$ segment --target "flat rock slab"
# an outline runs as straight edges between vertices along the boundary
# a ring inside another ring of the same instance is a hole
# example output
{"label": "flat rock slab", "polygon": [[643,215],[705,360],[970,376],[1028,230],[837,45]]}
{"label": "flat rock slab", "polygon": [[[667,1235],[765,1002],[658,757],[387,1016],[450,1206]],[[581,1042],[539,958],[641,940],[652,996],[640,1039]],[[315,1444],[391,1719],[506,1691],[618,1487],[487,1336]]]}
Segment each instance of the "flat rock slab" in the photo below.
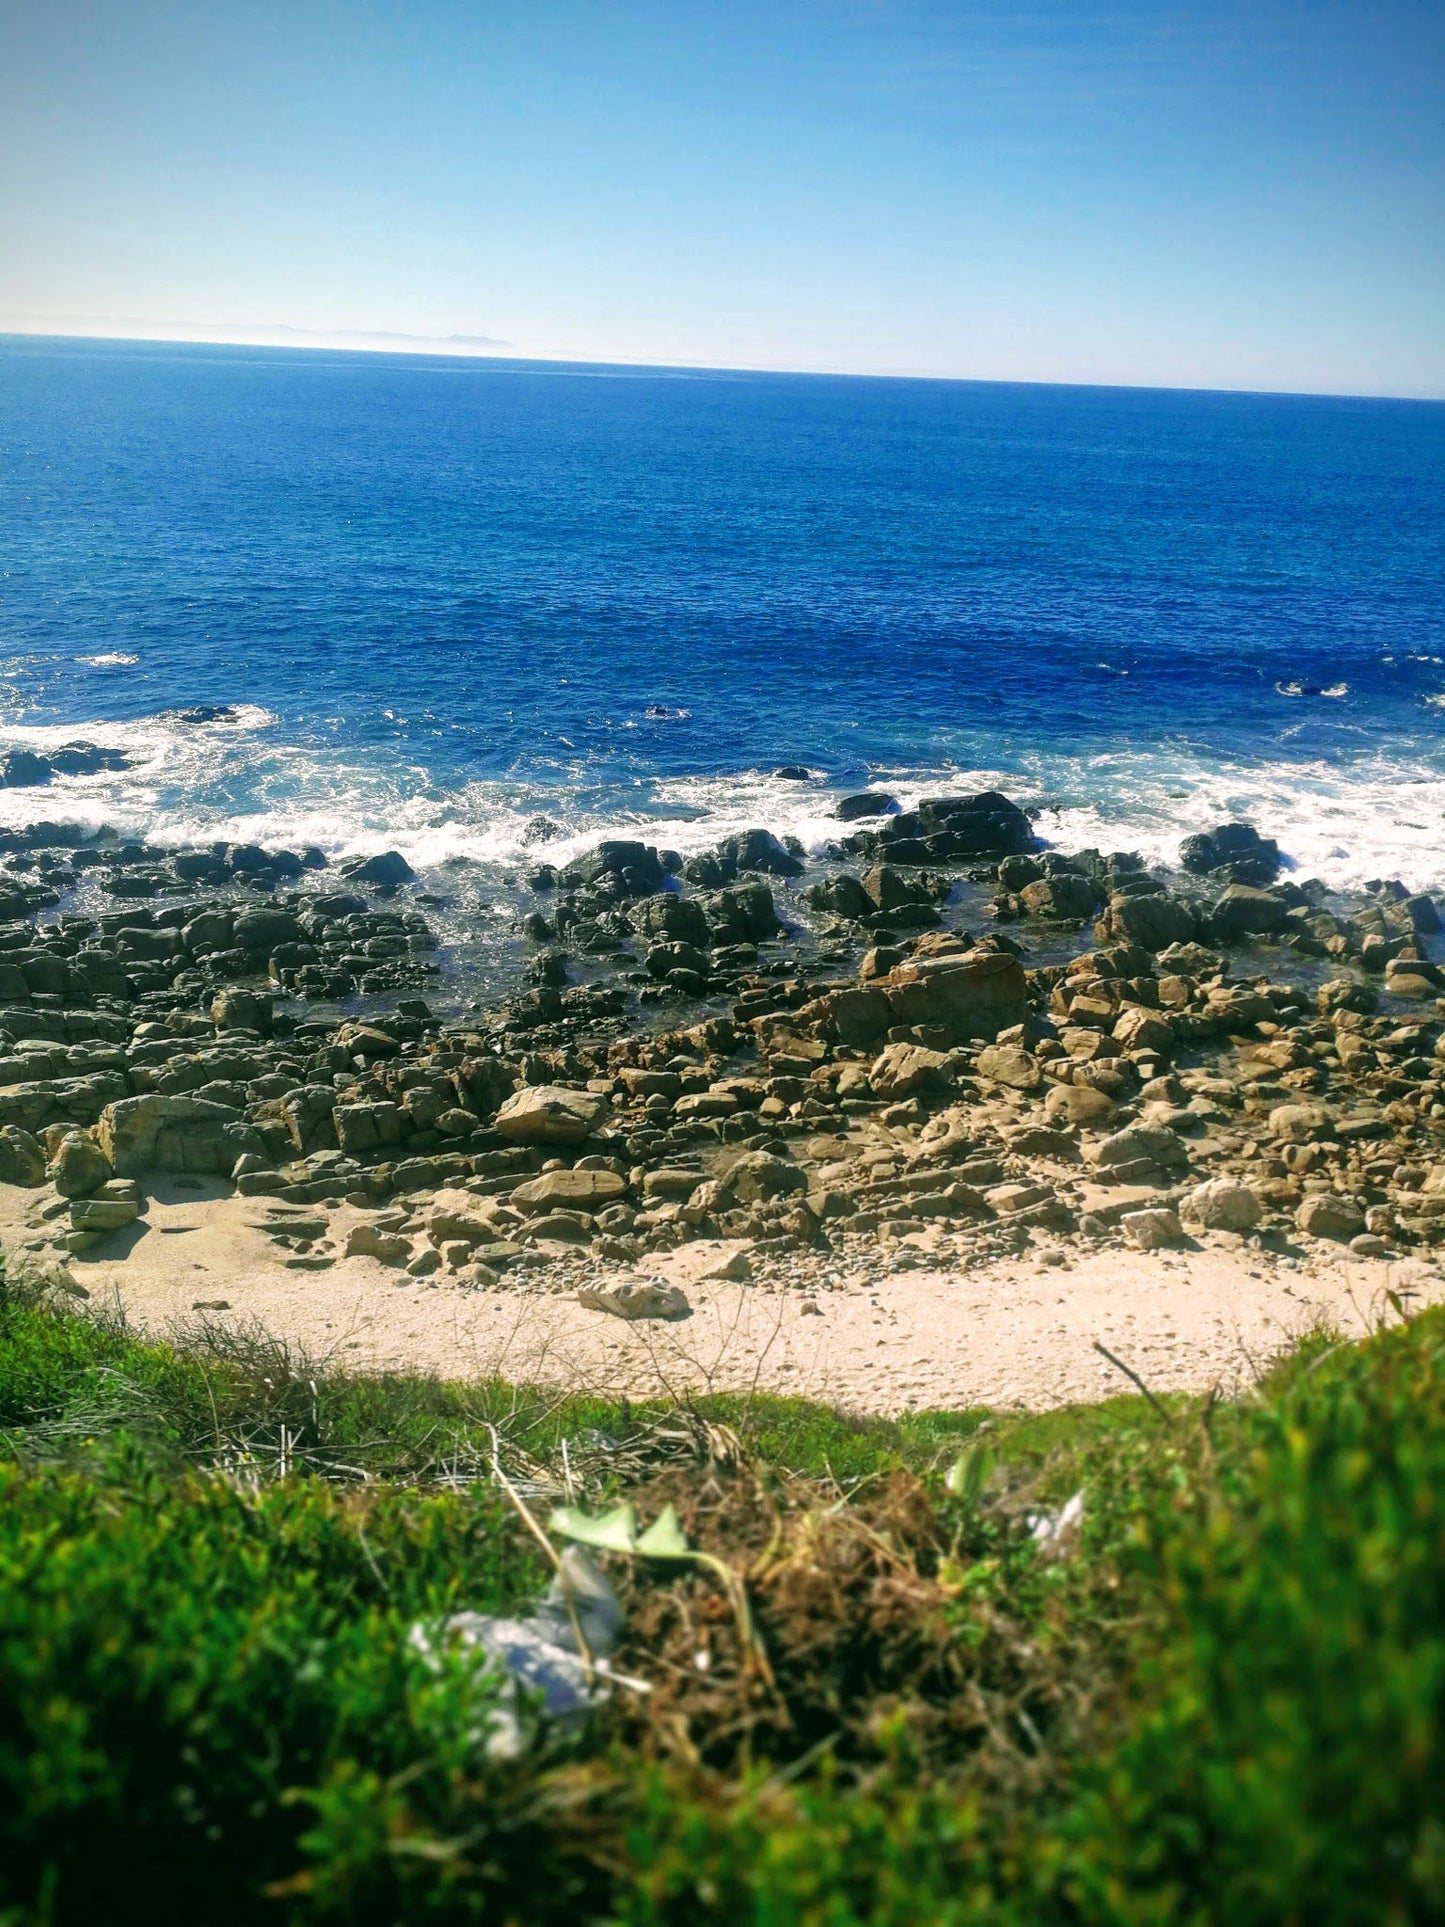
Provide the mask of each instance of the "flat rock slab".
{"label": "flat rock slab", "polygon": [[494,1121],[497,1132],[517,1143],[572,1145],[583,1141],[600,1123],[606,1111],[606,1101],[594,1094],[564,1087],[538,1086],[521,1088],[504,1102]]}
{"label": "flat rock slab", "polygon": [[622,1197],[626,1190],[626,1181],[614,1171],[585,1169],[547,1172],[518,1186],[511,1194],[511,1203],[525,1209],[541,1207],[578,1209],[589,1211],[600,1209]]}

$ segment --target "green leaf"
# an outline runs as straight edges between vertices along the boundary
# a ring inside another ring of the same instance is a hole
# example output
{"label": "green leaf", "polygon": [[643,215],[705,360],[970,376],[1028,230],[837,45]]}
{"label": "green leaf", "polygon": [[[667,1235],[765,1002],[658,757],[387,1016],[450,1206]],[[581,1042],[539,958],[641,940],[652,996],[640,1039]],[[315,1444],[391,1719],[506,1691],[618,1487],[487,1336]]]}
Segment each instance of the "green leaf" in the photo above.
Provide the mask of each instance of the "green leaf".
{"label": "green leaf", "polygon": [[994,1453],[989,1445],[979,1442],[963,1452],[950,1468],[945,1477],[945,1484],[949,1492],[959,1497],[972,1508],[977,1505],[994,1467]]}
{"label": "green leaf", "polygon": [[686,1537],[680,1526],[674,1506],[669,1503],[637,1541],[636,1548],[639,1554],[655,1559],[684,1559],[692,1556]]}
{"label": "green leaf", "polygon": [[575,1507],[559,1507],[552,1514],[548,1525],[551,1531],[576,1542],[604,1550],[635,1554],[638,1550],[636,1513],[631,1503],[623,1503],[607,1513],[595,1517]]}

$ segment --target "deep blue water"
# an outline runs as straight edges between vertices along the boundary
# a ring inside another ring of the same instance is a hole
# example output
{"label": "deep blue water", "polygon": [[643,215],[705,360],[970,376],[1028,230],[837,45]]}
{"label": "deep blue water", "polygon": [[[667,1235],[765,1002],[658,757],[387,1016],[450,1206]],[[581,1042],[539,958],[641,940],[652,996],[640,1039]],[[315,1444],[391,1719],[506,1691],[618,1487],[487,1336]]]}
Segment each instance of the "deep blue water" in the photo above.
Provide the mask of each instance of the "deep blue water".
{"label": "deep blue water", "polygon": [[[542,807],[575,830],[651,818],[675,844],[754,820],[820,840],[834,791],[875,780],[905,794],[987,778],[1050,808],[1040,823],[1057,838],[1166,851],[1185,829],[1246,809],[1309,869],[1341,877],[1399,872],[1422,884],[1445,874],[1445,406],[1409,402],[647,370],[280,350],[13,339],[0,339],[0,744],[90,736],[131,745],[133,773],[0,796],[6,818],[63,813],[200,838],[227,832],[506,859],[528,814]],[[198,701],[246,705],[238,723],[204,731],[156,717]],[[811,787],[772,781],[767,771],[797,761],[817,772]]]}

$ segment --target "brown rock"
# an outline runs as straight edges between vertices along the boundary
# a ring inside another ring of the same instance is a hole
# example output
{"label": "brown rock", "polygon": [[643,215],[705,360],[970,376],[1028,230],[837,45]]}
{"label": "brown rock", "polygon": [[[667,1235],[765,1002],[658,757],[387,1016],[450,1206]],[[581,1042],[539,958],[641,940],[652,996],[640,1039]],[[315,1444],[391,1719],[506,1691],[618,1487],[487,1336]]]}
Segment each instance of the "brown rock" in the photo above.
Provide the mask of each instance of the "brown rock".
{"label": "brown rock", "polygon": [[1087,1084],[1070,1084],[1053,1086],[1045,1100],[1045,1111],[1050,1118],[1076,1125],[1086,1126],[1099,1124],[1109,1117],[1116,1107],[1114,1098],[1104,1091]]}
{"label": "brown rock", "polygon": [[1285,1104],[1277,1107],[1269,1113],[1268,1127],[1271,1137],[1282,1142],[1301,1142],[1330,1136],[1334,1126],[1333,1115],[1324,1106],[1305,1104]]}
{"label": "brown rock", "polygon": [[605,1101],[595,1094],[557,1086],[528,1086],[514,1093],[502,1106],[494,1120],[497,1131],[514,1142],[569,1145],[579,1143],[595,1130],[607,1111]]}
{"label": "brown rock", "polygon": [[1300,1230],[1311,1236],[1346,1242],[1366,1231],[1365,1214],[1354,1200],[1330,1194],[1316,1194],[1304,1199],[1296,1213],[1296,1224]]}
{"label": "brown rock", "polygon": [[972,1038],[989,1038],[1024,1021],[1027,1014],[1027,982],[1022,965],[1008,952],[976,951],[957,955],[943,955],[898,966],[879,981],[896,1023],[906,1025],[937,1024],[957,1042]]}
{"label": "brown rock", "polygon": [[50,1177],[60,1195],[67,1198],[83,1197],[99,1189],[112,1176],[111,1165],[89,1134],[73,1131],[65,1134],[53,1152],[49,1169]]}
{"label": "brown rock", "polygon": [[1172,1052],[1175,1041],[1174,1030],[1168,1019],[1157,1012],[1140,1006],[1130,1006],[1123,1011],[1113,1026],[1112,1036],[1127,1051],[1143,1051],[1162,1056]]}
{"label": "brown rock", "polygon": [[565,1208],[590,1212],[599,1210],[623,1196],[627,1187],[623,1178],[609,1170],[579,1169],[547,1172],[518,1186],[511,1194],[511,1203],[522,1209]]}
{"label": "brown rock", "polygon": [[762,1151],[747,1153],[737,1159],[727,1172],[724,1182],[729,1193],[738,1204],[750,1204],[807,1191],[806,1173],[795,1164]]}
{"label": "brown rock", "polygon": [[676,1320],[691,1316],[691,1308],[684,1293],[674,1285],[641,1282],[620,1285],[611,1289],[585,1288],[576,1293],[577,1302],[584,1307],[608,1313],[628,1321],[651,1319]]}
{"label": "brown rock", "polygon": [[389,1266],[399,1267],[407,1265],[413,1256],[410,1239],[399,1234],[379,1230],[374,1224],[363,1222],[353,1226],[347,1238],[346,1256],[364,1255],[372,1257]]}
{"label": "brown rock", "polygon": [[1019,1044],[994,1045],[979,1052],[974,1067],[980,1077],[1010,1088],[1027,1091],[1038,1089],[1042,1085],[1044,1073],[1038,1059]]}
{"label": "brown rock", "polygon": [[900,1043],[887,1046],[874,1062],[869,1071],[869,1082],[877,1097],[889,1099],[903,1098],[920,1091],[940,1089],[945,1086],[949,1060],[945,1054],[915,1045]]}

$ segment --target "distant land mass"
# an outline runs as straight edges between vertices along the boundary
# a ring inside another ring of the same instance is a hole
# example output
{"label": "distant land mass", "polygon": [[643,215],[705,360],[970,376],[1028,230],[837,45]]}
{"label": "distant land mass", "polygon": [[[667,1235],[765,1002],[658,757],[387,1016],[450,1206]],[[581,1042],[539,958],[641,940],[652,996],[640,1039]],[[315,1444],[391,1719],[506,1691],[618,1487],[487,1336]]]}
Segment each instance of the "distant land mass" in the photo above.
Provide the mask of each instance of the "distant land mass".
{"label": "distant land mass", "polygon": [[501,339],[469,334],[428,335],[386,330],[310,329],[285,324],[224,322],[196,323],[158,322],[136,317],[63,316],[0,316],[0,331],[98,339],[144,339],[162,341],[210,342],[254,346],[277,346],[381,352],[416,352],[470,356],[514,352],[514,344]]}

